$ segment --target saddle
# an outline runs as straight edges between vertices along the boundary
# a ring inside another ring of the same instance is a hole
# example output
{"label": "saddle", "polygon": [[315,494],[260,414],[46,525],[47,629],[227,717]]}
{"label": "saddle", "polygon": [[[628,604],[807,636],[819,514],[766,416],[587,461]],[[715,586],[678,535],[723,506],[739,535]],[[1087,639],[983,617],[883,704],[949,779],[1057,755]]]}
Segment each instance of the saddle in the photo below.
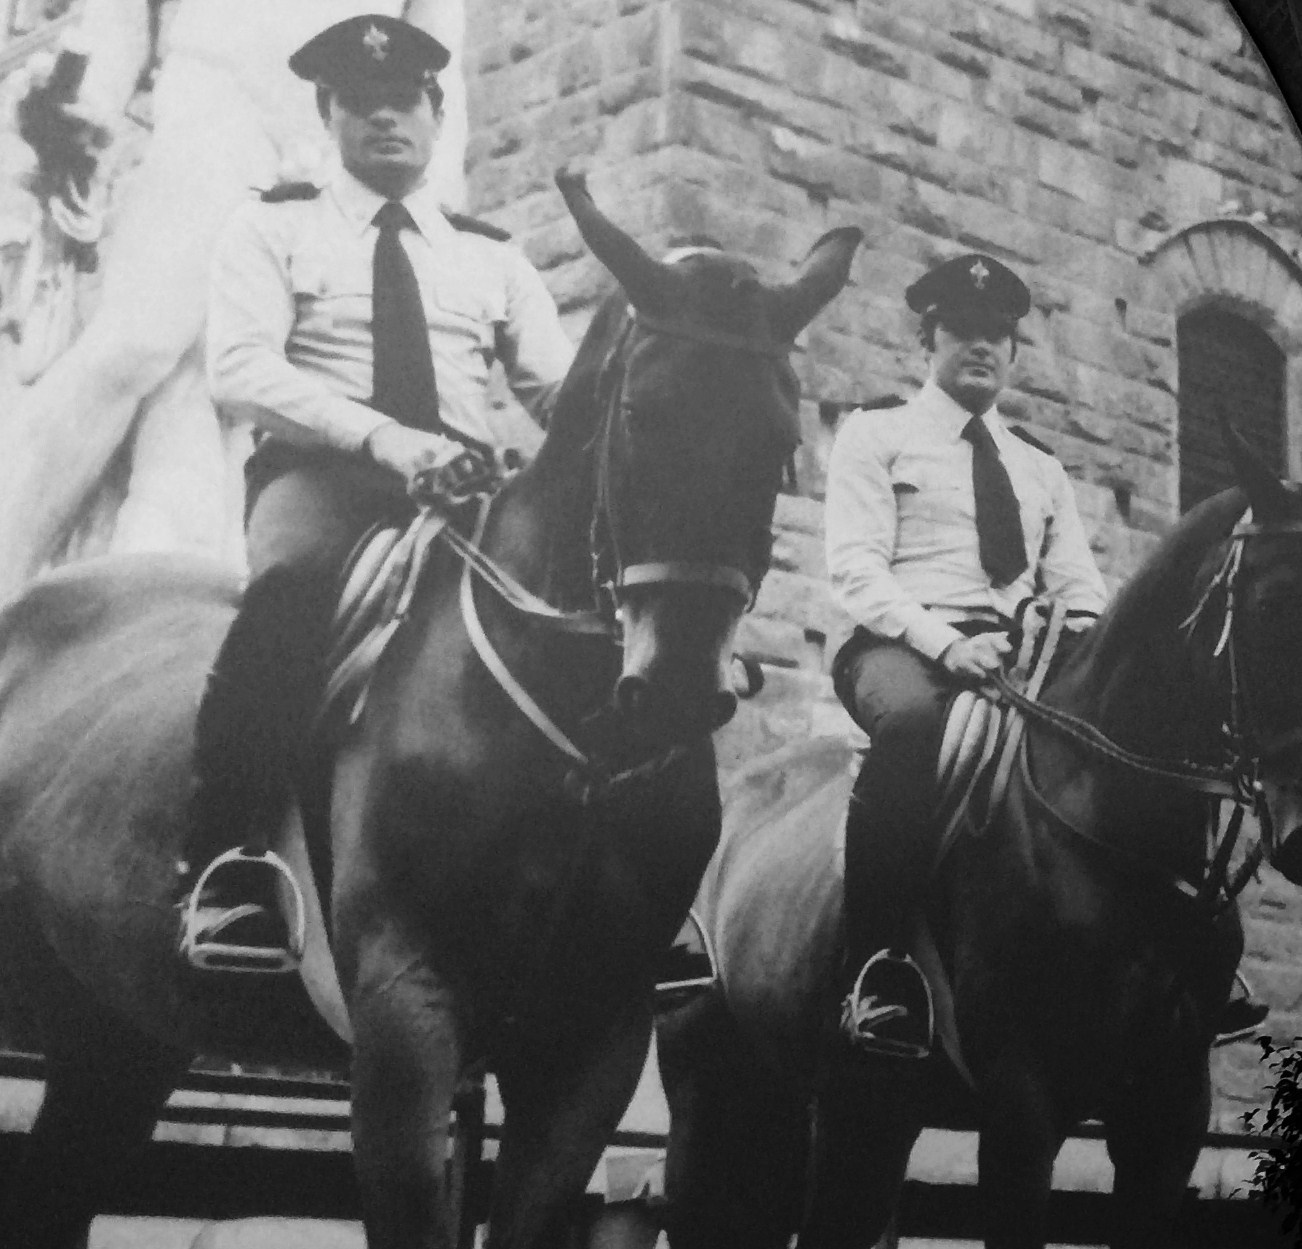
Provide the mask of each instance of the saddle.
{"label": "saddle", "polygon": [[408,613],[419,577],[427,560],[429,548],[449,521],[442,515],[424,510],[404,529],[377,523],[358,541],[341,575],[339,597],[332,623],[326,663],[326,683],[316,724],[354,725],[363,713],[377,663]]}
{"label": "saddle", "polygon": [[[1022,744],[1025,722],[1019,712],[997,703],[983,691],[965,688],[954,694],[948,709],[937,764],[938,817],[946,828],[936,858],[937,867],[965,827],[977,831],[987,828],[1002,806],[1011,772]],[[1008,683],[1031,700],[1037,698],[1051,673],[1066,655],[1061,645],[1069,612],[1060,605],[1031,601],[1020,617],[1020,642],[1015,659],[1005,675]]]}
{"label": "saddle", "polygon": [[[1025,721],[1019,712],[997,703],[984,690],[962,689],[953,696],[947,711],[937,763],[937,825],[942,831],[926,875],[932,877],[960,836],[980,836],[993,822],[1004,804],[1012,771],[1024,743]],[[1020,617],[1018,652],[1004,679],[1029,698],[1037,697],[1053,669],[1065,657],[1067,648],[1060,648],[1068,613],[1061,606],[1032,602]],[[960,1075],[972,1084],[959,1041],[951,986],[921,905],[915,908],[907,951],[925,979],[930,995],[927,1012],[934,1020],[934,1035]]]}

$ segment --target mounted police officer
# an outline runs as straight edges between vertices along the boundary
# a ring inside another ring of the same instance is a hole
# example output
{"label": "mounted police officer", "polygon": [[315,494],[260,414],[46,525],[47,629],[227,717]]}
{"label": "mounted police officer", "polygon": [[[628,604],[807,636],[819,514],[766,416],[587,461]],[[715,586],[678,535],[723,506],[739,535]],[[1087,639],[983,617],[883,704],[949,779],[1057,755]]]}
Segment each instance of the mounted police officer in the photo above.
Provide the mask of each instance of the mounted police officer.
{"label": "mounted police officer", "polygon": [[[278,187],[233,217],[215,258],[208,326],[209,375],[214,398],[227,414],[252,420],[261,439],[247,467],[249,586],[213,672],[197,726],[197,791],[188,866],[197,906],[185,908],[181,949],[195,966],[279,970],[294,967],[297,952],[274,903],[278,874],[294,881],[264,840],[284,808],[293,769],[321,689],[321,668],[339,572],[359,537],[376,521],[403,523],[414,515],[413,492],[456,504],[493,482],[511,419],[487,401],[489,367],[498,360],[516,397],[541,421],[573,355],[554,303],[525,256],[494,228],[443,212],[426,174],[440,128],[442,95],[436,76],[450,55],[432,36],[398,19],[367,14],[340,22],[315,36],[289,59],[292,72],[316,85],[318,109],[339,155],[327,184]],[[225,850],[197,882],[197,868]]]}
{"label": "mounted police officer", "polygon": [[1062,602],[1078,621],[1091,621],[1105,605],[1105,587],[1088,545],[1067,473],[1047,449],[1007,425],[996,405],[1016,355],[1018,322],[1030,309],[1030,292],[1014,272],[988,255],[968,254],[939,265],[908,288],[905,302],[920,318],[920,339],[929,359],[926,383],[912,398],[849,414],[834,445],[829,466],[826,506],[827,558],[834,594],[859,627],[833,662],[834,687],[849,713],[871,738],[871,749],[855,793],[863,818],[847,822],[845,896],[848,968],[854,978],[842,1012],[842,1030],[856,1047],[899,1056],[926,1056],[933,1027],[929,987],[905,948],[905,925],[929,875],[937,844],[934,777],[946,705],[956,686],[997,673],[1009,648],[1008,632],[1020,601],[1038,595]]}
{"label": "mounted police officer", "polygon": [[[933,1027],[930,987],[905,947],[910,910],[920,901],[938,849],[935,774],[946,706],[957,684],[979,681],[1001,670],[1010,646],[1007,635],[1019,603],[1034,595],[1063,603],[1071,629],[1085,627],[1104,608],[1105,588],[1089,548],[1066,472],[1040,442],[1004,421],[996,406],[1017,351],[1017,325],[1030,309],[1030,292],[1016,274],[989,255],[967,254],[942,263],[906,290],[906,305],[920,316],[919,337],[928,357],[928,380],[908,402],[895,398],[848,416],[835,442],[829,466],[826,508],[827,561],[835,595],[859,626],[832,663],[835,688],[843,704],[872,741],[846,828],[845,905],[848,992],[842,1005],[841,1031],[857,1049],[899,1057],[927,1056]],[[1269,1012],[1239,975],[1240,992],[1230,1000],[1218,1025],[1218,1044],[1249,1038]]]}

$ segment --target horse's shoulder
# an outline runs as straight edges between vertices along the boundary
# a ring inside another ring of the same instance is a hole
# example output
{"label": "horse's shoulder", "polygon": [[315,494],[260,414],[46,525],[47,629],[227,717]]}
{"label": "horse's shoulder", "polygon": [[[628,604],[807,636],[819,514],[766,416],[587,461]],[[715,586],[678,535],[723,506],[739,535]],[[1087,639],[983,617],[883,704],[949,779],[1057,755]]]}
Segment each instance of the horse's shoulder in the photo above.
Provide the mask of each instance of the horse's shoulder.
{"label": "horse's shoulder", "polygon": [[444,215],[454,229],[460,232],[475,234],[499,242],[511,241],[511,233],[488,222],[464,214],[444,209]]}
{"label": "horse's shoulder", "polygon": [[759,830],[783,825],[794,813],[803,819],[812,798],[834,810],[850,792],[857,755],[843,735],[826,735],[803,740],[759,757],[732,774],[723,787],[725,837],[749,839],[763,835]]}
{"label": "horse's shoulder", "polygon": [[40,576],[0,613],[0,649],[8,651],[24,646],[48,653],[80,647],[87,655],[97,642],[107,645],[121,645],[125,635],[137,635],[146,655],[153,639],[171,646],[189,630],[203,635],[223,626],[233,613],[240,596],[240,579],[229,569],[212,561],[180,556],[144,555],[98,558],[69,564]]}

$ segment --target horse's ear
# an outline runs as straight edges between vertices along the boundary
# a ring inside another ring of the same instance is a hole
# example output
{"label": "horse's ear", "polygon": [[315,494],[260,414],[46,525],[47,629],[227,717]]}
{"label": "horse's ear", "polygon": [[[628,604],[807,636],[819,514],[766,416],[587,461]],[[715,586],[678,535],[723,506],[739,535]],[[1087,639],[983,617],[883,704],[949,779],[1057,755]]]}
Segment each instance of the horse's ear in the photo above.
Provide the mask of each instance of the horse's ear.
{"label": "horse's ear", "polygon": [[600,211],[587,188],[585,174],[563,167],[555,176],[557,185],[586,245],[616,279],[635,308],[649,313],[662,307],[668,295],[672,279],[667,268],[649,256],[641,246]]}
{"label": "horse's ear", "polygon": [[840,291],[848,279],[851,261],[864,233],[856,227],[841,227],[825,234],[814,244],[796,276],[790,283],[774,288],[774,327],[779,337],[788,340],[793,339],[827,302]]}
{"label": "horse's ear", "polygon": [[1291,516],[1295,508],[1294,498],[1286,485],[1270,470],[1231,424],[1223,409],[1218,415],[1223,440],[1234,467],[1238,482],[1248,495],[1252,506],[1254,519],[1259,522],[1279,521]]}

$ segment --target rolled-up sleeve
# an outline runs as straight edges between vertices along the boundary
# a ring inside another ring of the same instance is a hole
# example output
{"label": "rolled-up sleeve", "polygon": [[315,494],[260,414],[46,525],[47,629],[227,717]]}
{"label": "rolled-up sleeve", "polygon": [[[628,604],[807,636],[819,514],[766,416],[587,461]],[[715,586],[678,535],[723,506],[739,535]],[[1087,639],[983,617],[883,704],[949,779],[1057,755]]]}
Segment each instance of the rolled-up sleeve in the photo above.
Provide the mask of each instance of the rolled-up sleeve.
{"label": "rolled-up sleeve", "polygon": [[1080,516],[1070,479],[1060,462],[1049,461],[1049,484],[1053,510],[1048,522],[1039,570],[1043,591],[1052,599],[1063,604],[1068,610],[1100,614],[1107,603],[1106,587],[1091,550]]}
{"label": "rolled-up sleeve", "polygon": [[897,533],[897,511],[890,473],[891,447],[878,422],[867,414],[850,414],[838,434],[829,461],[825,515],[827,565],[836,602],[858,623],[877,636],[901,640],[925,657],[933,660],[962,635],[907,593],[891,572]]}
{"label": "rolled-up sleeve", "polygon": [[574,354],[574,347],[561,325],[557,307],[538,272],[520,251],[508,246],[506,319],[498,328],[497,352],[512,392],[534,419],[544,424],[553,399],[568,370]]}
{"label": "rolled-up sleeve", "polygon": [[213,400],[229,418],[249,420],[269,433],[299,445],[328,446],[356,453],[372,431],[388,421],[386,416],[363,404],[333,393],[323,381],[295,367],[286,357],[286,344],[294,327],[295,305],[286,249],[280,246],[265,206],[251,203],[233,218],[217,246],[211,276],[206,338],[208,377]]}

